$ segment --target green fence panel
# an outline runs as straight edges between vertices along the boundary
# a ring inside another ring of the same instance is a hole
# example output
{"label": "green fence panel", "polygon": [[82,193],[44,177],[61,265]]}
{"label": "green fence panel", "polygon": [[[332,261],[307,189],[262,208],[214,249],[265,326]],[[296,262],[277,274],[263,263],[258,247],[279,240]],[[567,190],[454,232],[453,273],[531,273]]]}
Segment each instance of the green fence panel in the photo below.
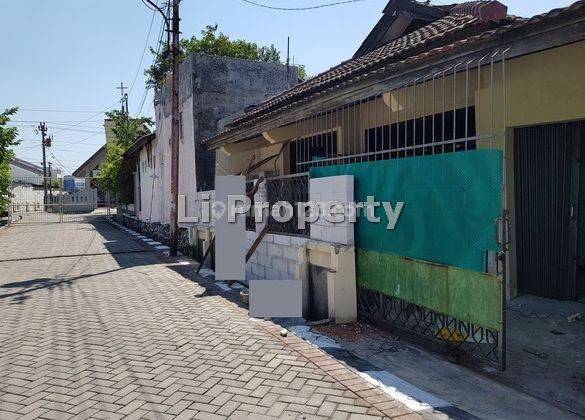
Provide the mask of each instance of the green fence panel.
{"label": "green fence panel", "polygon": [[356,257],[356,272],[359,286],[378,291],[430,309],[436,312],[450,315],[457,319],[495,330],[502,331],[501,280],[498,276],[431,263],[410,258],[358,249]]}
{"label": "green fence panel", "polygon": [[340,175],[354,175],[355,202],[366,201],[367,196],[374,196],[377,202],[389,201],[394,206],[399,201],[405,203],[402,213],[394,230],[386,230],[387,219],[381,207],[376,210],[376,215],[381,217],[381,223],[371,223],[364,217],[358,217],[355,236],[357,248],[388,254],[398,255],[479,272],[484,272],[486,250],[499,250],[494,235],[495,220],[501,216],[502,186],[502,152],[498,150],[476,150],[470,151],[323,167],[311,168],[311,177],[324,177]]}

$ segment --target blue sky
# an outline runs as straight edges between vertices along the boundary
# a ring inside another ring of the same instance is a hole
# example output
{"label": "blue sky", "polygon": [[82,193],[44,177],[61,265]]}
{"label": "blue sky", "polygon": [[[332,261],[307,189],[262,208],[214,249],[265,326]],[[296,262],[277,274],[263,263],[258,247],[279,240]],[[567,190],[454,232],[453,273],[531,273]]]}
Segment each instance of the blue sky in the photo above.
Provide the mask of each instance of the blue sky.
{"label": "blue sky", "polygon": [[[122,80],[128,87],[136,79],[130,98],[130,110],[133,115],[138,111],[144,92],[143,69],[152,63],[148,50],[139,68],[145,44],[154,45],[159,32],[161,19],[156,15],[148,43],[147,35],[153,14],[138,0],[20,0],[3,2],[0,17],[0,37],[3,41],[0,71],[0,108],[19,105],[22,109],[14,118],[19,127],[22,144],[16,148],[17,156],[35,163],[41,162],[40,139],[32,130],[41,121],[46,121],[50,133],[54,133],[54,145],[48,157],[56,166],[65,166],[64,172],[71,172],[105,142],[103,131],[103,110],[115,104],[120,94],[115,88]],[[309,11],[273,11],[247,4],[240,0],[182,0],[182,27],[183,37],[198,34],[205,25],[218,23],[221,31],[233,38],[239,38],[265,45],[273,43],[286,55],[286,37],[291,36],[291,51],[296,63],[305,64],[309,74],[316,74],[350,57],[379,18],[388,0],[371,0]],[[524,16],[530,16],[570,4],[572,0],[500,0],[509,5],[509,13]],[[333,0],[256,0],[265,4],[290,7],[323,4]],[[150,94],[146,99],[142,114],[152,113]],[[444,0],[432,3],[452,3]]]}

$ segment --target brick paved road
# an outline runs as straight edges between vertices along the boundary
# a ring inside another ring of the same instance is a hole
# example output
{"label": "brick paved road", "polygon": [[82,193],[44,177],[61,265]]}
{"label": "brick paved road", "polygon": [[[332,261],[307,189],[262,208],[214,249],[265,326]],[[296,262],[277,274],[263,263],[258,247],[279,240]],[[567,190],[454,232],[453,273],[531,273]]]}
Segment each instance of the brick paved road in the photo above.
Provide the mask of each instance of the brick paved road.
{"label": "brick paved road", "polygon": [[419,417],[362,380],[338,362],[294,336],[279,337],[279,327],[269,322],[249,320],[246,311],[216,292],[215,285],[189,279],[192,268],[169,263],[121,230],[103,222],[17,226],[0,232],[0,419],[27,418],[65,419],[72,418],[223,418],[228,417],[343,418],[398,417],[402,419]]}

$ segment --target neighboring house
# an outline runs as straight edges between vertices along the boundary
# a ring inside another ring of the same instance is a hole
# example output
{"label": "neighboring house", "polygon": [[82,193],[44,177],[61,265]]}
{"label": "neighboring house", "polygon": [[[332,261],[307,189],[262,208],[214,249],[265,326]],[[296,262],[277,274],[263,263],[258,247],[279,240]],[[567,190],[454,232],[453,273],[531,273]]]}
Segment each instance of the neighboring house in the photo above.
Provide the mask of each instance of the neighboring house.
{"label": "neighboring house", "polygon": [[[115,141],[116,139],[113,129],[114,124],[112,119],[104,119],[104,126],[106,143],[102,146],[72,173],[73,177],[83,179],[87,188],[97,189],[98,202],[103,203],[106,199],[106,194],[98,186],[96,178],[99,174],[99,166],[106,160],[107,150],[107,145]],[[149,131],[145,125],[144,127],[145,131]]]}
{"label": "neighboring house", "polygon": [[[201,146],[203,139],[217,134],[222,128],[221,121],[244,108],[258,104],[299,82],[296,68],[279,64],[194,53],[188,55],[180,67],[179,105],[180,117],[180,129],[179,194],[186,197],[187,215],[192,215],[198,192],[213,189],[216,164],[215,153],[204,150]],[[168,224],[170,217],[171,109],[171,92],[169,84],[165,84],[155,98],[156,137],[149,135],[137,140],[126,153],[125,157],[136,159],[135,213],[141,221]]]}
{"label": "neighboring house", "polygon": [[73,172],[72,175],[77,178],[80,178],[85,180],[86,185],[92,185],[93,179],[98,176],[99,172],[99,166],[105,161],[106,157],[106,145],[103,145]]}
{"label": "neighboring house", "polygon": [[[396,230],[386,230],[388,220],[379,208],[383,223],[371,223],[360,217],[356,225],[325,223],[320,219],[305,230],[274,224],[249,265],[248,278],[295,278],[303,280],[309,289],[329,297],[323,302],[308,301],[309,310],[329,317],[351,319],[351,309],[357,307],[357,316],[416,333],[504,366],[505,349],[505,299],[528,293],[556,299],[577,300],[585,295],[585,84],[585,1],[529,19],[508,15],[506,6],[496,1],[476,1],[446,6],[432,6],[407,0],[390,0],[382,18],[351,59],[252,108],[202,143],[207,150],[217,150],[217,175],[236,174],[252,152],[260,159],[282,152],[281,156],[257,168],[254,175],[280,175],[267,181],[259,195],[273,204],[278,199],[361,201],[372,195],[378,201],[405,202]],[[251,244],[260,229],[249,224],[248,240]],[[352,287],[348,277],[357,283],[357,297]]]}
{"label": "neighboring house", "polygon": [[113,132],[113,119],[104,119],[104,126],[106,143],[102,146],[91,156],[72,173],[74,177],[85,179],[86,185],[93,185],[93,180],[99,173],[99,165],[105,161],[106,157],[106,145],[115,141],[115,136]]}
{"label": "neighboring house", "polygon": [[[19,182],[36,185],[43,185],[43,175],[44,177],[43,167],[15,157],[10,165],[11,173],[11,180],[14,182]],[[55,178],[61,177],[61,169],[52,168],[53,176]]]}

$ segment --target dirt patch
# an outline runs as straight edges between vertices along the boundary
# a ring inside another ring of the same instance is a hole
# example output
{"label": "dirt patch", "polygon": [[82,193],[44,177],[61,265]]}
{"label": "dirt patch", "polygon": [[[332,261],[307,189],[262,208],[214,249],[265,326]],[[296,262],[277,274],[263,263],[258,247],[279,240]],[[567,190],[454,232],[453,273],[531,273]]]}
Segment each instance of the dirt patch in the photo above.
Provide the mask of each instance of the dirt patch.
{"label": "dirt patch", "polygon": [[369,324],[360,322],[338,325],[322,325],[313,327],[313,330],[322,334],[327,335],[335,339],[352,342],[368,337],[380,336],[379,337],[389,338],[389,333],[381,330]]}

